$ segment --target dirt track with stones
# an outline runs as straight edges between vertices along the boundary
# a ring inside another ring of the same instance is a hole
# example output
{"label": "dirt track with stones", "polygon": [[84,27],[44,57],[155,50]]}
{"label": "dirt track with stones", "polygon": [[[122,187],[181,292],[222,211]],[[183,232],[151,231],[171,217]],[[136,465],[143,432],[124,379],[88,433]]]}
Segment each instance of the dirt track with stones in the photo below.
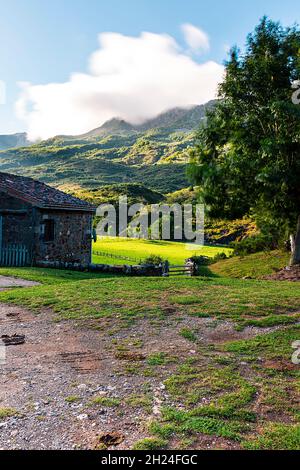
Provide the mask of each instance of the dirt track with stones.
{"label": "dirt track with stones", "polygon": [[[73,321],[56,322],[53,314],[49,309],[37,315],[21,307],[0,304],[0,336],[25,335],[25,344],[5,347],[6,363],[0,365],[0,449],[93,449],[99,447],[99,436],[114,433],[115,444],[109,448],[130,449],[135,442],[148,435],[146,423],[151,419],[159,417],[161,405],[170,403],[163,382],[184,359],[195,354],[192,344],[178,334],[178,329],[185,325],[198,328],[200,344],[214,344],[230,340],[255,336],[259,330],[250,327],[238,333],[231,322],[215,323],[209,318],[205,319],[186,317],[177,322],[175,312],[170,312],[169,320],[155,326],[145,319],[128,328],[121,328],[112,334],[107,334],[111,325],[102,325],[101,330],[96,330],[92,324],[77,324]],[[163,351],[170,356],[176,356],[177,362],[160,367],[159,374],[149,377],[142,373],[137,373],[139,364],[145,365],[147,355]],[[195,445],[196,449],[232,448],[233,443],[209,436],[200,436]],[[146,392],[151,398],[150,410],[129,405],[126,399]],[[94,397],[103,397],[120,400],[118,407],[91,404]],[[11,408],[17,411],[17,416],[1,416],[1,410]],[[116,347],[125,342],[127,347],[123,350]],[[128,366],[135,370],[128,373]]]}

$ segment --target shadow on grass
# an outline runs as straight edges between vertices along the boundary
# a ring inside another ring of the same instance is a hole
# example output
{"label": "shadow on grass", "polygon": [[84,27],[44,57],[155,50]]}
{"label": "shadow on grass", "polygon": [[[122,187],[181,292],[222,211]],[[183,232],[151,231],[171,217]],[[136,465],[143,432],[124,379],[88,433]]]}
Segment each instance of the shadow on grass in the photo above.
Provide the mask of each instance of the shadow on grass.
{"label": "shadow on grass", "polygon": [[199,275],[203,277],[217,278],[221,277],[220,276],[212,271],[209,266],[201,266],[199,269]]}

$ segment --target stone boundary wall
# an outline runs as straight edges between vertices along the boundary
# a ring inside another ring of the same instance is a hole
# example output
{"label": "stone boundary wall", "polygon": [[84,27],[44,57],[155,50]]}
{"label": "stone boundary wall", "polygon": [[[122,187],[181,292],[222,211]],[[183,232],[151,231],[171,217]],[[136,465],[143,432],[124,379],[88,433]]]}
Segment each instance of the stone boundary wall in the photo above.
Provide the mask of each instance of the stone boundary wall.
{"label": "stone boundary wall", "polygon": [[92,264],[84,266],[78,263],[73,263],[54,261],[38,261],[35,265],[36,267],[57,269],[61,269],[77,271],[99,272],[106,273],[117,274],[130,276],[156,276],[158,277],[163,275],[163,271],[162,267],[158,266],[148,265],[137,265],[133,266],[129,265],[116,265],[96,264]]}

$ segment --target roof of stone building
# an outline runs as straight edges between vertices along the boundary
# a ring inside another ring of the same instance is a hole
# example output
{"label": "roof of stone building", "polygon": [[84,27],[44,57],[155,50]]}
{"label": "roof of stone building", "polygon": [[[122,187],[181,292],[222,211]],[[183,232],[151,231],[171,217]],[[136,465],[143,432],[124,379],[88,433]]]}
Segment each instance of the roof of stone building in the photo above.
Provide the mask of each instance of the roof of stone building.
{"label": "roof of stone building", "polygon": [[51,209],[70,210],[93,212],[95,212],[95,207],[89,203],[80,199],[65,193],[55,188],[49,186],[41,182],[28,177],[19,176],[6,173],[0,172],[0,190],[8,194],[31,204],[39,208]]}

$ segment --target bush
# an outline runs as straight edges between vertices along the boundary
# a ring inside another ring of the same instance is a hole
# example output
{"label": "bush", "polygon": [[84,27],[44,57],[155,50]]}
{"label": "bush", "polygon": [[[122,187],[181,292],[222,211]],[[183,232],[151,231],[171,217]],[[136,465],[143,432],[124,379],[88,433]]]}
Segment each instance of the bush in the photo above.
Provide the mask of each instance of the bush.
{"label": "bush", "polygon": [[228,257],[225,252],[221,252],[217,254],[216,254],[213,259],[212,259],[210,264],[216,263],[216,262],[227,259]]}
{"label": "bush", "polygon": [[154,255],[150,255],[150,256],[143,260],[143,264],[148,265],[152,265],[156,266],[161,264],[165,261],[160,256]]}
{"label": "bush", "polygon": [[230,245],[234,250],[234,256],[244,256],[246,255],[264,251],[270,251],[276,249],[278,245],[271,236],[261,234],[259,235],[247,238],[239,242],[235,242]]}
{"label": "bush", "polygon": [[209,265],[211,260],[210,259],[209,257],[203,256],[196,256],[195,254],[195,256],[188,258],[190,259],[185,261],[190,261],[194,262],[197,266]]}

